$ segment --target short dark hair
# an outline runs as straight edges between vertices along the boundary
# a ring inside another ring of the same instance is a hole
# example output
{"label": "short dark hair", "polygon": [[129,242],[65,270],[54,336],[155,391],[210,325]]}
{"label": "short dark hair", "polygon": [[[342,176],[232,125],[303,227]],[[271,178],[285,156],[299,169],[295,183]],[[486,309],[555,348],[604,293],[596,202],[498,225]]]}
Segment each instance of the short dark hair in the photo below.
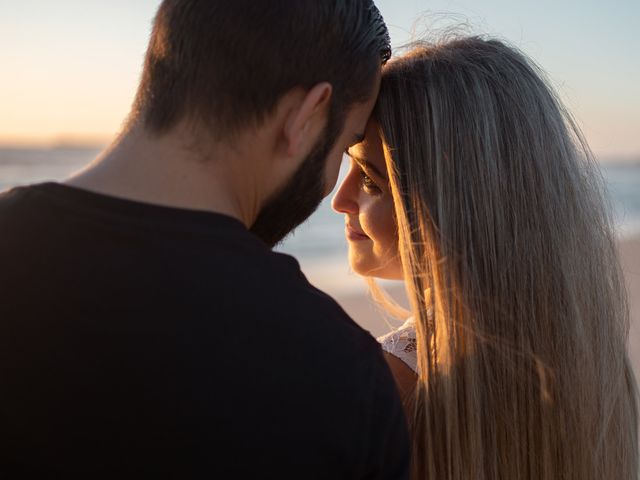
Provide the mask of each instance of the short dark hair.
{"label": "short dark hair", "polygon": [[159,134],[168,130],[181,120],[187,118],[201,122],[219,135],[229,134],[251,125],[259,125],[272,110],[283,94],[295,87],[310,88],[319,82],[328,81],[332,86],[331,117],[340,124],[344,113],[352,104],[366,100],[371,95],[378,70],[391,56],[388,30],[380,13],[371,0],[164,0],[156,14],[141,81],[132,112],[132,119],[142,119],[145,128]]}

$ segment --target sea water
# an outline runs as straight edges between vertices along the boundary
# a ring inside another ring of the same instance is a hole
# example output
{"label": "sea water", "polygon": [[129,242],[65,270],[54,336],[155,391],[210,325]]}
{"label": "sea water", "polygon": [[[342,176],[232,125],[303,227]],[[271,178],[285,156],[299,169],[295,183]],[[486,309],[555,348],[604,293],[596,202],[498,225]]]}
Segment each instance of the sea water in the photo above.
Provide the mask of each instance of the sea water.
{"label": "sea water", "polygon": [[[344,217],[331,210],[331,194],[323,202],[311,218],[292,233],[276,250],[296,256],[303,270],[313,283],[334,296],[342,296],[352,293],[363,293],[366,289],[363,281],[350,271],[347,260],[348,247],[344,235]],[[0,149],[0,192],[16,186],[41,182],[62,180],[84,167],[99,154],[99,150],[87,148],[58,148],[54,149]],[[622,237],[640,234],[640,161],[636,163],[602,163],[601,168],[615,212],[615,217],[618,235]],[[345,161],[339,178],[346,174]]]}

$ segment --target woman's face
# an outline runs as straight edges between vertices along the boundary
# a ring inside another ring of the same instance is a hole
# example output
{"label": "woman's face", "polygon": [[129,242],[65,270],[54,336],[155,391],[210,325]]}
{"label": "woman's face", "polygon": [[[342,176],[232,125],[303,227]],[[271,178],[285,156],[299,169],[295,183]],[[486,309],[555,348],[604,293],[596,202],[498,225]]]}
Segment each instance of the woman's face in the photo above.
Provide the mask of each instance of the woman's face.
{"label": "woman's face", "polygon": [[352,269],[359,274],[378,278],[399,280],[403,278],[398,248],[397,226],[393,212],[393,203],[389,185],[381,139],[379,135],[377,122],[370,120],[366,128],[364,140],[346,151],[350,158],[350,169],[333,199],[332,206],[337,212],[345,214],[346,227],[345,231],[349,246],[349,259]]}

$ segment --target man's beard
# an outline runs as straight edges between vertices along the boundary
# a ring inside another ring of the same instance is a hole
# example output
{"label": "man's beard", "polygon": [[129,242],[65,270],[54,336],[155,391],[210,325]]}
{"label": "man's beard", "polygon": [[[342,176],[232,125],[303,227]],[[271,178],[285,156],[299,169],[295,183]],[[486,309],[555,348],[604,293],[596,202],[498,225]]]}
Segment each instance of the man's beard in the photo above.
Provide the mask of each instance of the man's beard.
{"label": "man's beard", "polygon": [[249,230],[272,248],[279,243],[291,232],[308,218],[317,208],[324,198],[325,186],[325,173],[327,157],[334,145],[339,132],[336,119],[330,120],[322,136],[309,154],[287,183],[268,200],[260,211],[256,220]]}

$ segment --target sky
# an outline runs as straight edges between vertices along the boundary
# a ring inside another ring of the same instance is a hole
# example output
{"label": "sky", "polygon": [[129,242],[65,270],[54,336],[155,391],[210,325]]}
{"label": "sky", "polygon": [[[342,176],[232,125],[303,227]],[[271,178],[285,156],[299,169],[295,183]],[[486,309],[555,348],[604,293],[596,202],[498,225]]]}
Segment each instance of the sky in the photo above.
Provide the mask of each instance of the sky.
{"label": "sky", "polygon": [[[129,110],[139,79],[153,16],[160,2],[154,0],[0,0],[0,145],[46,145],[66,143],[104,143],[116,134]],[[566,105],[576,118],[593,150],[602,160],[640,157],[640,30],[640,0],[377,0],[377,4],[389,26],[393,45],[398,47],[413,38],[433,37],[451,25],[465,25],[464,32],[486,34],[503,39],[520,48],[545,70]]]}

